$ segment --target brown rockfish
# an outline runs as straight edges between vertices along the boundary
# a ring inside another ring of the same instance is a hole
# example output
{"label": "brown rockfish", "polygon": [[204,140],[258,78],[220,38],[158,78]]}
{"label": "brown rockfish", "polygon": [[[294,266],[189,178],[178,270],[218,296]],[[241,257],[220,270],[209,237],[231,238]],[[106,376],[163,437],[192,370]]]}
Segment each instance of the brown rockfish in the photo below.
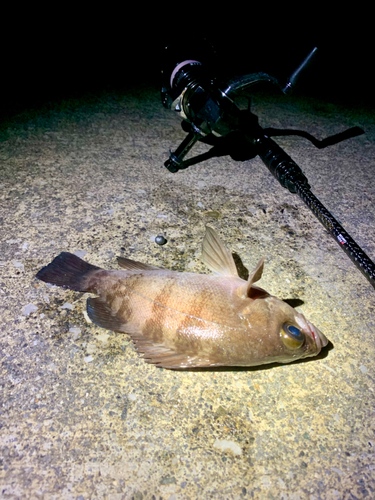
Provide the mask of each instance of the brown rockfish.
{"label": "brown rockfish", "polygon": [[88,263],[73,254],[63,252],[37,273],[37,278],[43,281],[77,291],[94,293],[98,296],[87,300],[87,314],[94,323],[106,329],[129,334],[146,361],[169,369],[183,369],[197,367],[236,366],[252,366],[275,362],[286,363],[299,359],[317,355],[328,342],[325,336],[301,314],[296,311],[289,305],[254,284],[262,277],[264,259],[261,259],[246,281],[239,277],[233,257],[213,230],[207,226],[202,249],[202,260],[216,275],[206,275],[172,271],[120,257],[117,261],[123,270],[104,270]]}

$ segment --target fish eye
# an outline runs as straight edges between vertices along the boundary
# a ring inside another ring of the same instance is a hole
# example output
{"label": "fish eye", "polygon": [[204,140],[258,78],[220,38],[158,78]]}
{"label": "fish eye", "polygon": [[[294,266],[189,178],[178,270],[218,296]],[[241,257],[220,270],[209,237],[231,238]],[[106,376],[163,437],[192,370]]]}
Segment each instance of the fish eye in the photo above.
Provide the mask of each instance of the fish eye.
{"label": "fish eye", "polygon": [[305,336],[303,332],[299,328],[294,325],[287,323],[285,323],[282,328],[280,334],[283,342],[286,347],[293,350],[300,348],[304,344],[305,340]]}

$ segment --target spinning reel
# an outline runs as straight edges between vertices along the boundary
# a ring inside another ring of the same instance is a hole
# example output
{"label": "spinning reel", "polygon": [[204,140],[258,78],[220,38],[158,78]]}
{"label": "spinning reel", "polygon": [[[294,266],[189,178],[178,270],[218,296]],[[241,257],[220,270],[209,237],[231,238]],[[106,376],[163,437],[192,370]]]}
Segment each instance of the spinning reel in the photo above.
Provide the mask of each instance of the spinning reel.
{"label": "spinning reel", "polygon": [[[162,74],[163,78],[161,96],[163,105],[178,114],[183,121],[182,127],[188,134],[178,148],[170,156],[164,165],[170,172],[176,172],[210,157],[229,154],[235,159],[249,159],[258,155],[280,184],[291,192],[298,194],[319,220],[375,288],[375,265],[333,216],[312,193],[307,179],[301,169],[293,160],[271,137],[275,135],[300,135],[310,140],[315,146],[322,148],[363,133],[362,129],[355,127],[335,136],[319,141],[306,132],[296,131],[281,131],[273,129],[263,129],[258,122],[258,118],[250,111],[250,104],[247,110],[241,110],[234,101],[240,94],[257,84],[265,82],[277,87],[285,94],[292,91],[301,73],[315,57],[317,47],[312,50],[284,84],[271,75],[261,72],[249,74],[227,80],[222,79],[215,75],[215,52],[208,42],[204,40],[197,44],[171,46],[166,48]],[[214,146],[209,152],[185,160],[185,158],[197,140]]]}

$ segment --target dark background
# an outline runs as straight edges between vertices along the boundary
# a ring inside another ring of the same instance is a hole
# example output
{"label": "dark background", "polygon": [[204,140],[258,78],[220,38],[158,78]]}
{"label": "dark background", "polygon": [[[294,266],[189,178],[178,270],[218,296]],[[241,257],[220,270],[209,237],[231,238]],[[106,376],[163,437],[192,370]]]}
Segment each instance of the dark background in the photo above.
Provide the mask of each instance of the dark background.
{"label": "dark background", "polygon": [[220,70],[227,75],[266,71],[284,80],[315,45],[319,47],[318,57],[301,80],[297,93],[351,106],[370,106],[374,104],[373,75],[374,57],[371,31],[367,30],[364,21],[370,14],[361,12],[357,17],[350,12],[345,22],[337,13],[328,20],[326,13],[275,12],[269,4],[264,9],[239,11],[234,13],[200,12],[196,7],[185,4],[182,14],[160,5],[153,14],[146,7],[132,8],[124,12],[113,10],[77,13],[74,9],[53,13],[44,11],[25,13],[12,12],[5,16],[1,47],[0,110],[1,118],[7,120],[25,110],[55,105],[71,98],[80,98],[105,91],[125,93],[130,86],[148,84],[160,86],[163,49],[167,44],[194,41],[201,37],[208,38],[216,48],[220,62]]}

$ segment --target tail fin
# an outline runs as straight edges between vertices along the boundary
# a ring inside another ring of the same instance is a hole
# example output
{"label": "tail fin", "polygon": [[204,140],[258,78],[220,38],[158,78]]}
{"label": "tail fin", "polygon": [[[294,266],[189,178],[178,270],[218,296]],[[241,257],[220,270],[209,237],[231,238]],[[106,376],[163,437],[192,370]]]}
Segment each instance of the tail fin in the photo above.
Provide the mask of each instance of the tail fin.
{"label": "tail fin", "polygon": [[87,279],[89,274],[93,271],[100,270],[100,268],[86,262],[75,255],[68,252],[61,252],[50,264],[43,268],[37,273],[36,278],[48,283],[66,288],[77,291],[85,292],[90,290],[87,288],[89,280]]}

